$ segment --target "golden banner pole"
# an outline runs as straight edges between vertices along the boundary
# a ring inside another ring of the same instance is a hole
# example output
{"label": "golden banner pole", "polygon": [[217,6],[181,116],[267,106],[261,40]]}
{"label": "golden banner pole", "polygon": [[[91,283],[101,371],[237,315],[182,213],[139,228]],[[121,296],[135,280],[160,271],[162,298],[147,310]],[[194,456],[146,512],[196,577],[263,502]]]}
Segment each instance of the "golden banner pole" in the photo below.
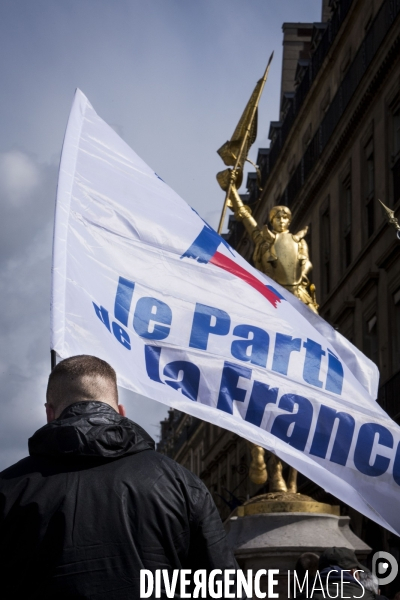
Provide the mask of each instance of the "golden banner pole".
{"label": "golden banner pole", "polygon": [[274,52],[271,53],[261,84],[257,99],[254,105],[248,125],[245,132],[233,170],[231,172],[230,180],[225,199],[218,227],[218,233],[221,234],[222,229],[231,190],[236,180],[238,167],[241,161],[243,150],[244,149],[249,135],[263,90],[267,79]]}

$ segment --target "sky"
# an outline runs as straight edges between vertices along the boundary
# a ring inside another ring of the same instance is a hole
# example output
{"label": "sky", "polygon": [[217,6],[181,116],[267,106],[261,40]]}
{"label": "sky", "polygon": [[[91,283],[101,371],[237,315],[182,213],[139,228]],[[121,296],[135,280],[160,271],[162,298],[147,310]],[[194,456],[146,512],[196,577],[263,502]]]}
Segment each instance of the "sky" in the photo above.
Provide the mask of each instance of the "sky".
{"label": "sky", "polygon": [[[0,470],[27,456],[27,439],[45,423],[44,402],[50,366],[50,304],[52,236],[59,161],[65,129],[75,89],[79,86],[96,111],[142,158],[212,226],[217,227],[224,197],[214,177],[224,166],[216,151],[231,135],[258,79],[262,76],[271,52],[275,52],[268,81],[260,104],[258,137],[249,156],[255,162],[258,147],[268,147],[269,121],[278,120],[282,50],[282,22],[319,22],[321,15],[321,0],[130,0],[0,0],[0,208],[0,390]],[[120,396],[127,409],[127,416],[142,425],[158,441],[159,423],[167,414],[166,406],[121,389]]]}

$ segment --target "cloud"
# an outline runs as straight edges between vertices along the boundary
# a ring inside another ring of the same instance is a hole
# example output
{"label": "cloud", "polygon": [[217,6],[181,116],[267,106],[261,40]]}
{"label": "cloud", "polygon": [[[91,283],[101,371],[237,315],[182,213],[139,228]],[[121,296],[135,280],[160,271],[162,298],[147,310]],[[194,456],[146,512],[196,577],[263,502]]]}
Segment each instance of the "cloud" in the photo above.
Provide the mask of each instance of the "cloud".
{"label": "cloud", "polygon": [[[10,151],[1,155],[1,167],[13,170],[7,182],[0,181],[0,197],[2,201],[2,218],[0,222],[0,284],[1,296],[0,327],[2,334],[2,342],[0,346],[0,388],[2,392],[2,400],[0,404],[0,471],[28,454],[27,439],[39,428],[45,424],[44,402],[48,376],[50,371],[50,315],[51,259],[54,208],[58,169],[55,164],[40,163],[22,151]],[[127,416],[139,422],[156,439],[160,422],[168,411],[165,406],[128,391],[120,389],[120,396],[127,409]],[[25,180],[20,185],[17,175]]]}
{"label": "cloud", "polygon": [[2,392],[2,400],[0,408],[0,469],[27,455],[27,439],[36,429],[44,424],[43,415],[44,392],[49,369],[49,310],[52,226],[57,169],[55,165],[41,164],[24,152],[13,150],[0,155],[0,196],[2,203],[2,218],[0,222],[0,279],[1,299],[0,326],[2,333],[2,342],[0,348],[0,384]]}
{"label": "cloud", "polygon": [[[30,252],[32,242],[53,220],[57,178],[57,167],[53,164],[40,163],[28,154],[18,150],[11,151],[0,154],[0,200],[2,208],[2,217],[0,221],[0,269],[10,260]],[[51,236],[47,252],[51,253]]]}
{"label": "cloud", "polygon": [[41,175],[40,170],[33,160],[26,154],[17,150],[14,150],[0,154],[0,191],[4,196],[5,201],[14,206],[20,207],[28,201],[39,185],[41,180]]}

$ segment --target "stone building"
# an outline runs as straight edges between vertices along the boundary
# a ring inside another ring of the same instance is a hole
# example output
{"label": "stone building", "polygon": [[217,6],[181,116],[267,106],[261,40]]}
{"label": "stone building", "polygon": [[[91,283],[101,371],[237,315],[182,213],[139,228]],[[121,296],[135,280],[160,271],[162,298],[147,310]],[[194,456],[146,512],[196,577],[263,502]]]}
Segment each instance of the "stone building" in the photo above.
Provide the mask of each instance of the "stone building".
{"label": "stone building", "polygon": [[[312,35],[305,36],[310,24],[283,24],[284,43],[280,121],[272,122],[270,128],[270,148],[259,150],[257,159],[262,175],[262,193],[249,179],[247,201],[259,223],[266,223],[271,206],[282,204],[289,206],[293,214],[293,231],[309,225],[308,243],[314,267],[312,277],[316,285],[321,315],[376,363],[382,373],[379,400],[393,418],[398,419],[400,411],[395,392],[400,386],[400,243],[386,221],[378,198],[397,212],[400,206],[400,64],[397,58],[400,51],[400,3],[392,0],[343,0],[324,2],[323,15],[331,6],[332,12],[328,23],[314,24]],[[227,238],[250,263],[254,246],[241,225],[231,217]],[[293,71],[293,47],[303,56]],[[309,59],[303,57],[309,46]],[[299,45],[300,35],[307,41]]]}
{"label": "stone building", "polygon": [[[257,221],[267,224],[269,211],[274,205],[285,204],[293,213],[292,231],[309,226],[308,241],[313,268],[312,279],[316,286],[320,314],[375,362],[380,369],[381,381],[378,400],[394,420],[400,421],[400,244],[393,227],[388,225],[378,199],[393,209],[400,219],[400,28],[400,0],[322,0],[322,22],[313,24],[287,23],[283,24],[283,46],[282,85],[278,121],[270,122],[270,148],[259,150],[257,161],[262,175],[262,193],[253,174],[248,175],[248,193],[241,198],[250,206]],[[237,504],[261,491],[248,478],[250,455],[248,443],[228,431],[171,410],[168,419],[163,422],[159,450],[173,457],[199,475],[210,489],[224,518]],[[374,548],[387,550],[399,558],[398,539],[341,504],[342,514],[350,514],[355,532]],[[251,263],[253,246],[242,225],[231,215],[226,239]],[[299,490],[321,501],[329,501],[325,493],[311,482],[300,476]]]}

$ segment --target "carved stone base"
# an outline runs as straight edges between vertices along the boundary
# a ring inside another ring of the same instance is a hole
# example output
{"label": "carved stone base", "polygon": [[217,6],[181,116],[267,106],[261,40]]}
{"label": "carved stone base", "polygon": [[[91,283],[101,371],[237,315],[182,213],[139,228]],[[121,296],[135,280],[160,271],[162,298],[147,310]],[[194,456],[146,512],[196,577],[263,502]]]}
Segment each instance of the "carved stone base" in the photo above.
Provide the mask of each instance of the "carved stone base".
{"label": "carved stone base", "polygon": [[[225,523],[228,540],[233,548],[240,567],[244,570],[252,569],[253,573],[260,569],[279,569],[278,584],[274,591],[279,593],[279,600],[286,600],[288,596],[288,571],[291,570],[290,581],[298,558],[303,552],[313,552],[320,554],[325,548],[334,546],[351,548],[361,560],[365,559],[371,549],[349,529],[350,518],[326,513],[316,513],[313,509],[306,512],[296,512],[268,510],[262,513],[239,516],[233,513]],[[261,503],[269,509],[271,505],[283,505],[279,500],[279,494],[266,494],[246,503],[242,508],[249,510]],[[296,498],[293,503],[309,503],[309,509],[318,504],[306,496],[293,494]],[[262,577],[261,582],[261,589],[267,593],[267,577]],[[292,502],[288,500],[286,507]],[[290,494],[282,494],[286,497]]]}
{"label": "carved stone base", "polygon": [[272,513],[298,513],[296,512],[309,513],[332,514],[339,516],[339,506],[333,506],[328,504],[317,502],[310,497],[299,493],[281,492],[272,492],[254,497],[235,509],[231,516],[243,517],[247,515],[265,514]]}

